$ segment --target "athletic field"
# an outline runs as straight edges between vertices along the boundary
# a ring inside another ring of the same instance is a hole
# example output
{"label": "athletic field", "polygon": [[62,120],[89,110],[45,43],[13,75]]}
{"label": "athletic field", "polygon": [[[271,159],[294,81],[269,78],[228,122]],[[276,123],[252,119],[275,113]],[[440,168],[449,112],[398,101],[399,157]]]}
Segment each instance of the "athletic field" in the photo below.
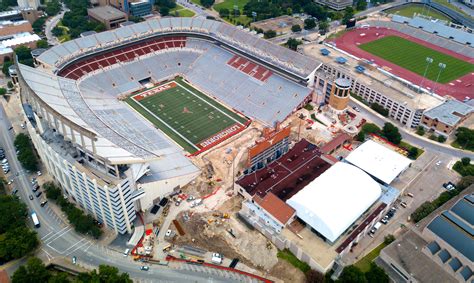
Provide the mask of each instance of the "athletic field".
{"label": "athletic field", "polygon": [[175,79],[138,93],[134,93],[126,99],[126,102],[147,119],[190,153],[196,153],[207,149],[244,129],[248,121],[246,118],[232,111],[189,85],[180,78]]}
{"label": "athletic field", "polygon": [[433,63],[429,66],[426,77],[432,81],[436,81],[440,68],[438,67],[439,63],[443,63],[447,66],[440,74],[438,82],[444,84],[459,78],[474,71],[474,64],[469,63],[411,41],[397,36],[387,36],[376,40],[362,44],[357,47],[363,50],[413,72],[423,76],[427,65],[426,61],[426,57],[432,57]]}

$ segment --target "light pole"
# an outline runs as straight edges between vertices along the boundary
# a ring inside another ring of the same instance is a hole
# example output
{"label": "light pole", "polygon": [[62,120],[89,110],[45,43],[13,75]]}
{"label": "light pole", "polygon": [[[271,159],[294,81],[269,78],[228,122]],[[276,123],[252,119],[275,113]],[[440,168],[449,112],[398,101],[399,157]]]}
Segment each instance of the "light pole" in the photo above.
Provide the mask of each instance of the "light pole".
{"label": "light pole", "polygon": [[422,85],[426,76],[428,70],[431,63],[433,63],[433,58],[429,57],[426,57],[426,60],[427,64],[424,72],[422,81],[420,83],[419,90],[419,94],[421,91]]}
{"label": "light pole", "polygon": [[433,94],[434,92],[434,91],[437,85],[441,72],[445,69],[447,65],[444,63],[440,63],[438,64],[439,70],[436,81],[436,83],[433,88],[432,91]]}

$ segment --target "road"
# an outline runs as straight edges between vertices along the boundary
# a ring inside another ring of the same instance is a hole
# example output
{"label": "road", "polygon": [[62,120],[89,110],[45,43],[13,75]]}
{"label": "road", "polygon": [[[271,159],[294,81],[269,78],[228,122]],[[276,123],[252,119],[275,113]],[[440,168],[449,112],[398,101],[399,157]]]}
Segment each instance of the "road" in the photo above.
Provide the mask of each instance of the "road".
{"label": "road", "polygon": [[[10,128],[11,124],[6,115],[2,104],[0,104],[0,143],[5,150],[11,169],[8,179],[14,179],[14,186],[19,189],[18,196],[27,204],[30,211],[36,211],[42,227],[35,229],[41,241],[41,246],[36,255],[46,262],[55,259],[64,259],[69,262],[72,257],[76,255],[78,265],[89,268],[94,268],[101,264],[112,265],[129,274],[131,278],[141,281],[148,282],[159,280],[174,282],[192,281],[197,282],[228,282],[233,280],[220,275],[174,269],[167,267],[155,265],[150,266],[150,270],[146,272],[140,270],[140,265],[129,257],[124,257],[121,253],[100,245],[94,240],[83,236],[75,232],[73,228],[63,220],[63,216],[57,214],[55,209],[48,204],[41,208],[39,199],[28,200],[31,186],[30,181],[31,175],[24,171],[16,158],[15,149],[13,144],[14,134]],[[10,276],[24,260],[21,260],[7,266],[7,272]]]}
{"label": "road", "polygon": [[363,117],[372,122],[382,128],[386,122],[390,122],[397,125],[399,127],[403,140],[415,146],[428,150],[452,156],[457,158],[468,157],[474,160],[474,153],[469,152],[453,148],[448,145],[438,143],[419,136],[414,133],[409,131],[404,127],[396,123],[392,120],[385,119],[380,116],[376,114],[364,104],[352,98],[349,104],[351,107],[356,106],[360,109],[360,113]]}
{"label": "road", "polygon": [[355,14],[355,17],[359,18],[362,17],[366,16],[373,13],[376,13],[385,9],[400,5],[401,4],[407,2],[404,0],[396,0],[396,1],[381,5],[372,7],[360,12]]}
{"label": "road", "polygon": [[47,20],[45,24],[45,33],[47,40],[48,44],[52,45],[56,45],[59,44],[59,43],[56,37],[52,35],[52,30],[58,23],[63,17],[65,12],[69,11],[69,9],[65,8],[64,3],[63,5],[62,3],[63,7],[60,13],[53,17]]}

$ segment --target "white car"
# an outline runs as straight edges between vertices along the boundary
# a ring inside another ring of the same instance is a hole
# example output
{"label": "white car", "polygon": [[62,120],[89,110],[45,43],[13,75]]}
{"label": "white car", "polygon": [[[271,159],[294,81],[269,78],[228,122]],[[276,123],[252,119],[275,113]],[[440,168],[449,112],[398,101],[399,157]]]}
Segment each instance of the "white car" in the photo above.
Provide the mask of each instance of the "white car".
{"label": "white car", "polygon": [[170,237],[172,233],[172,232],[169,228],[169,231],[168,229],[165,235],[165,237]]}
{"label": "white car", "polygon": [[42,175],[41,171],[37,171],[37,175],[40,176]]}
{"label": "white car", "polygon": [[442,161],[437,161],[436,164],[437,166],[441,165]]}

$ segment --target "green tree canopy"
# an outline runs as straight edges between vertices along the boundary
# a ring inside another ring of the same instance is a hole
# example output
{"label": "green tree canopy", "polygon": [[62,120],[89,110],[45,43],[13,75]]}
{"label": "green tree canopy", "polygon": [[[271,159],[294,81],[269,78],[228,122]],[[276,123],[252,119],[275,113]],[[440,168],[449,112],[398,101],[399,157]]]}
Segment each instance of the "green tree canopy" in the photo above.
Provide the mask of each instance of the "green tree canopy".
{"label": "green tree canopy", "polygon": [[309,18],[304,21],[304,27],[306,30],[310,30],[315,28],[316,27],[316,23],[314,19],[310,18]]}
{"label": "green tree canopy", "polygon": [[0,234],[6,233],[6,232],[18,227],[25,226],[28,213],[26,205],[24,203],[20,202],[18,198],[10,195],[1,195],[0,198]]}
{"label": "green tree canopy", "polygon": [[365,273],[365,276],[368,283],[387,283],[389,282],[389,278],[388,276],[383,269],[379,267],[373,262],[372,261],[369,271]]}
{"label": "green tree canopy", "polygon": [[229,17],[230,12],[229,9],[225,8],[223,8],[219,10],[219,13],[220,17],[227,18],[225,17]]}
{"label": "green tree canopy", "polygon": [[474,129],[470,129],[465,127],[459,127],[455,135],[456,135],[456,142],[462,147],[469,150],[474,150]]}
{"label": "green tree canopy", "polygon": [[48,280],[51,276],[49,272],[44,265],[41,260],[35,257],[29,258],[26,264],[19,267],[15,272],[12,277],[12,283],[31,283],[44,282],[48,282]]}
{"label": "green tree canopy", "polygon": [[210,8],[213,4],[214,6],[215,1],[216,0],[202,0],[200,1],[203,6],[207,8]]}
{"label": "green tree canopy", "polygon": [[48,48],[48,44],[46,40],[42,39],[42,40],[37,41],[36,46],[37,44],[37,48]]}
{"label": "green tree canopy", "polygon": [[300,25],[296,24],[297,25],[293,25],[291,28],[292,32],[298,32],[302,30]]}
{"label": "green tree canopy", "polygon": [[297,46],[302,43],[302,42],[298,40],[293,38],[290,38],[288,39],[286,44],[288,48],[296,51],[297,50]]}
{"label": "green tree canopy", "polygon": [[119,273],[118,268],[110,266],[104,265],[99,265],[99,271],[95,270],[91,272],[87,273],[80,273],[77,278],[79,282],[104,282],[125,283],[132,283],[132,281],[127,273]]}
{"label": "green tree canopy", "polygon": [[386,139],[394,144],[399,145],[402,139],[402,138],[397,127],[392,124],[387,122],[388,123],[385,123],[383,128],[382,130],[382,134]]}
{"label": "green tree canopy", "polygon": [[344,268],[339,278],[339,282],[344,283],[367,283],[367,279],[366,279],[364,274],[358,267],[351,265],[349,265]]}

